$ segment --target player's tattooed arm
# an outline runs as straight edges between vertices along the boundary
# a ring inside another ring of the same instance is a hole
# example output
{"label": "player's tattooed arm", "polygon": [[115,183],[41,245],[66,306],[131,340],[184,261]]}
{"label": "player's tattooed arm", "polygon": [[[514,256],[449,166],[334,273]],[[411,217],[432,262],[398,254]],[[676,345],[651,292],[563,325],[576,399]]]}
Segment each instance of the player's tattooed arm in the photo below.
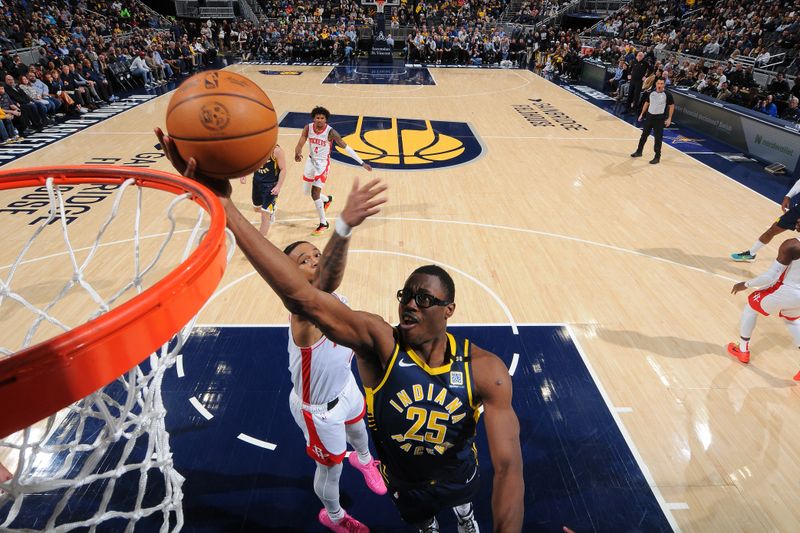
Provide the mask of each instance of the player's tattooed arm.
{"label": "player's tattooed arm", "polygon": [[333,292],[341,283],[345,269],[351,229],[361,224],[366,218],[377,213],[384,200],[376,197],[385,191],[387,187],[376,179],[371,181],[363,188],[359,188],[359,181],[356,177],[347,199],[346,204],[337,221],[334,232],[327,244],[320,261],[317,278],[315,282],[316,287],[325,292]]}
{"label": "player's tattooed arm", "polygon": [[332,128],[329,133],[329,138],[333,143],[342,148],[346,148],[347,144],[344,141],[341,136],[336,130]]}
{"label": "player's tattooed arm", "polygon": [[342,281],[346,265],[348,248],[350,239],[342,236],[335,232],[331,236],[322,254],[314,283],[316,287],[325,292],[333,292],[338,288]]}

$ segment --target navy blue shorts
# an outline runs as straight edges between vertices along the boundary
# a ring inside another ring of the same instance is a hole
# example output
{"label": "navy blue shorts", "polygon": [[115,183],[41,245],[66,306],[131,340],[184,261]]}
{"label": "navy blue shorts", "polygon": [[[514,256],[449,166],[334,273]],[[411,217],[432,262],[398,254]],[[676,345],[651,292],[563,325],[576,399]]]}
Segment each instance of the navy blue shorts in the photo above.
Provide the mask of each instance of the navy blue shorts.
{"label": "navy blue shorts", "polygon": [[445,479],[439,479],[427,483],[414,486],[405,486],[401,483],[392,483],[390,475],[386,480],[388,492],[404,521],[410,524],[421,524],[442,511],[473,501],[480,487],[480,479],[479,468],[475,464],[475,469],[466,479],[462,476]]}
{"label": "navy blue shorts", "polygon": [[260,206],[263,211],[273,213],[277,199],[277,195],[272,195],[271,191],[277,183],[277,181],[271,181],[267,182],[259,179],[257,174],[253,175],[252,190],[252,200],[253,206],[258,207]]}
{"label": "navy blue shorts", "polygon": [[792,230],[796,230],[797,221],[800,219],[800,203],[793,206],[777,220],[777,225],[783,229]]}

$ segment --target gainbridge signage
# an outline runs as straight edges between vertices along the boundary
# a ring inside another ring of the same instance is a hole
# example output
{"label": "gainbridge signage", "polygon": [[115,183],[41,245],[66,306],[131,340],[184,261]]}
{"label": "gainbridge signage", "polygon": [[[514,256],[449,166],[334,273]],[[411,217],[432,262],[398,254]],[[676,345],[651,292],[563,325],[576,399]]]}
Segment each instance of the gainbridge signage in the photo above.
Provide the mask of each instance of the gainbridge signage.
{"label": "gainbridge signage", "polygon": [[[423,119],[341,115],[332,115],[329,124],[339,132],[345,142],[356,151],[361,158],[376,168],[403,171],[441,169],[465,164],[478,158],[484,150],[477,136],[469,124],[462,122],[438,121]],[[279,127],[301,129],[312,121],[308,113],[290,112],[284,116]],[[337,148],[332,151],[332,158],[340,162],[352,165],[357,165],[343,150]]]}

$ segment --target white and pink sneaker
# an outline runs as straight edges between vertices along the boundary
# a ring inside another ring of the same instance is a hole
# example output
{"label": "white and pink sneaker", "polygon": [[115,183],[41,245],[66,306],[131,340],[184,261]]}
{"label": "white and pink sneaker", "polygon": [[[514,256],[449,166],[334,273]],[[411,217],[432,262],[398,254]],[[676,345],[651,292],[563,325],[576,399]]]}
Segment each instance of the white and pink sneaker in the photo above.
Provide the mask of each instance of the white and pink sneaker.
{"label": "white and pink sneaker", "polygon": [[348,459],[350,464],[355,468],[361,472],[364,477],[366,484],[370,490],[379,495],[383,495],[387,493],[387,489],[377,466],[378,462],[373,459],[365,465],[362,465],[358,458],[357,452],[351,452]]}
{"label": "white and pink sneaker", "polygon": [[369,533],[369,528],[365,525],[349,515],[346,511],[343,518],[339,522],[334,523],[329,516],[325,508],[322,508],[319,513],[318,517],[320,523],[335,533]]}

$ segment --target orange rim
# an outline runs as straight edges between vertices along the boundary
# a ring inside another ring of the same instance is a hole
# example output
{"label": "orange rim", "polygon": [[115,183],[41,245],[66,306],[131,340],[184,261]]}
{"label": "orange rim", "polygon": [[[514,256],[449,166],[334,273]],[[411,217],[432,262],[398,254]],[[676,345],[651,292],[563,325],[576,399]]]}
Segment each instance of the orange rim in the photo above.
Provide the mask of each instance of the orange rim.
{"label": "orange rim", "polygon": [[225,214],[219,199],[207,188],[192,180],[156,170],[107,166],[66,166],[62,167],[43,167],[0,171],[0,190],[44,186],[47,178],[52,177],[55,184],[107,183],[120,184],[132,177],[137,185],[178,194],[191,193],[191,199],[210,214],[210,226],[208,232],[190,256],[155,285],[109,312],[53,338],[20,351],[0,361],[0,404],[3,413],[0,419],[0,438],[26,427],[83,398],[109,383],[141,362],[170,339],[194,316],[213,293],[222,277],[226,266]]}

